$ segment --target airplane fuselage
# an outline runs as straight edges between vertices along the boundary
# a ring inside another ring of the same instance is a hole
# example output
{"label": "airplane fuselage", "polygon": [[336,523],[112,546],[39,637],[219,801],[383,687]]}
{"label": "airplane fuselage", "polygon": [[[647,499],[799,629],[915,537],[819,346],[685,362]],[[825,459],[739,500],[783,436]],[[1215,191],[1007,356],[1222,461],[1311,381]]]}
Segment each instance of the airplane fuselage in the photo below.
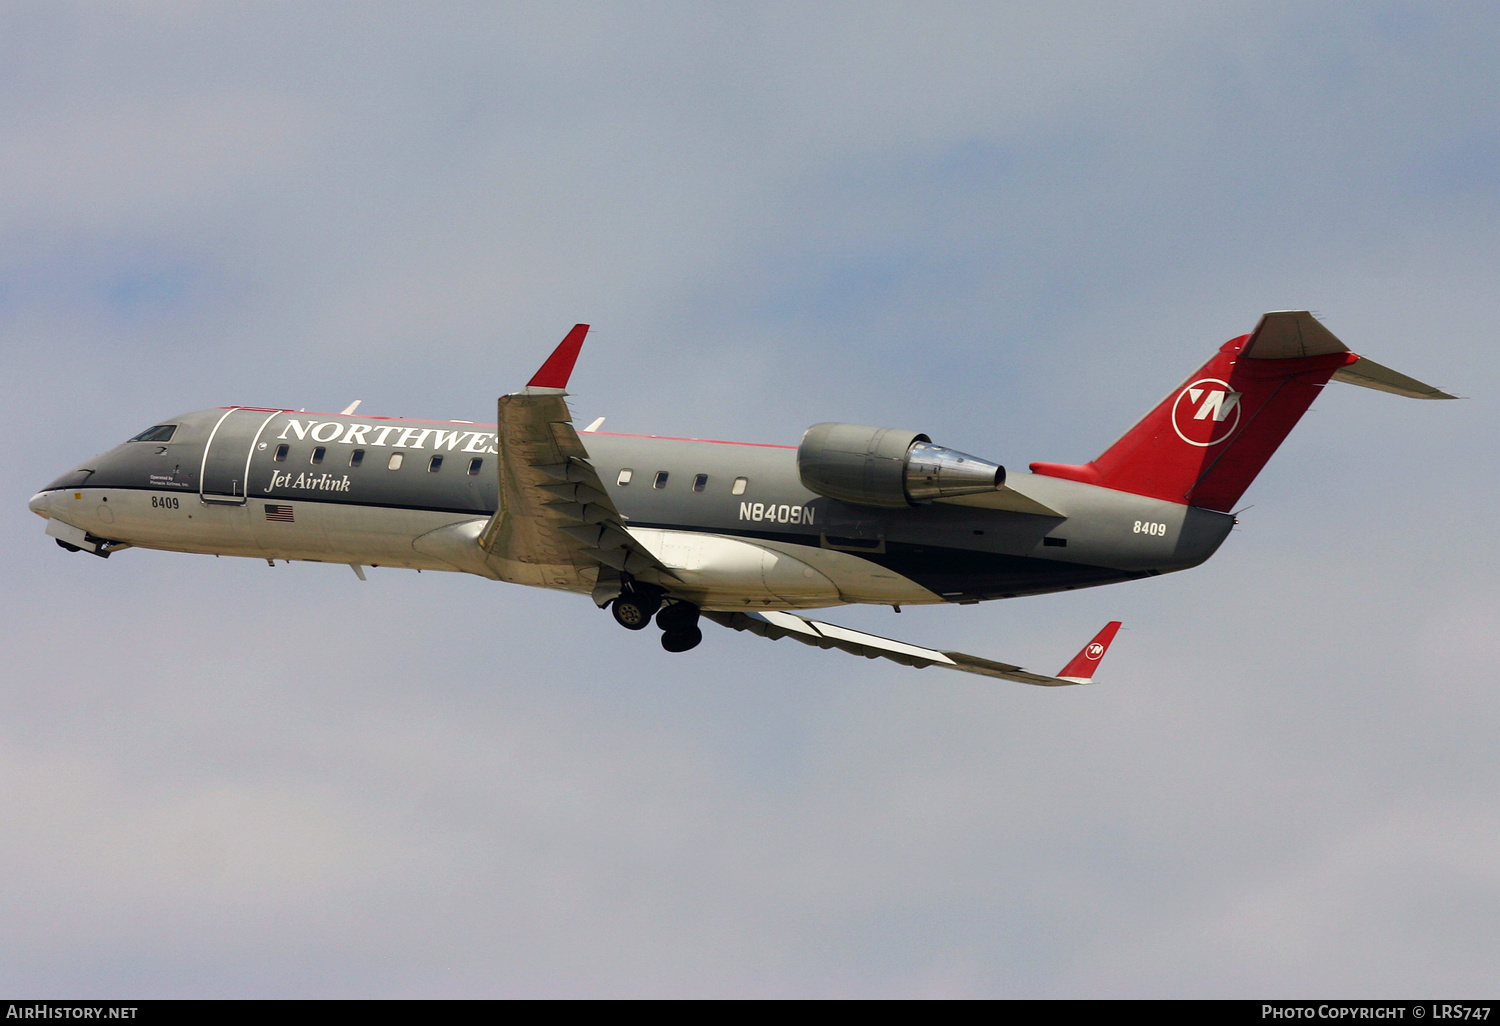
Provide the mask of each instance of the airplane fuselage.
{"label": "airplane fuselage", "polygon": [[[812,608],[849,603],[908,604],[982,601],[1107,584],[1193,567],[1212,555],[1234,524],[1230,515],[1053,477],[1011,473],[1005,486],[1059,516],[986,507],[984,497],[948,499],[893,510],[843,502],[810,491],[799,477],[795,447],[587,432],[589,458],[632,535],[678,575],[678,591],[707,609]],[[472,542],[497,508],[497,437],[493,426],[242,408],[195,411],[163,422],[175,426],[168,440],[128,441],[60,477],[32,500],[34,511],[102,540],[148,548],[262,558],[471,572],[498,579],[586,592],[590,582],[549,567],[488,561]]]}

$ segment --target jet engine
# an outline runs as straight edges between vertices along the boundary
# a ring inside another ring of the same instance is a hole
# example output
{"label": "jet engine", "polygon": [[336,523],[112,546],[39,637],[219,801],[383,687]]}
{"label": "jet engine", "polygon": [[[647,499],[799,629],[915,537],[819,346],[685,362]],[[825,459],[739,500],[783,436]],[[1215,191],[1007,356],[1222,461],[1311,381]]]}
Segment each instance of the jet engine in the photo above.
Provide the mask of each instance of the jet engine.
{"label": "jet engine", "polygon": [[798,449],[797,462],[802,483],[811,490],[831,498],[862,505],[899,508],[943,498],[994,491],[1004,485],[1005,472],[1002,466],[932,443],[928,435],[904,430],[838,423],[820,423],[807,429]]}

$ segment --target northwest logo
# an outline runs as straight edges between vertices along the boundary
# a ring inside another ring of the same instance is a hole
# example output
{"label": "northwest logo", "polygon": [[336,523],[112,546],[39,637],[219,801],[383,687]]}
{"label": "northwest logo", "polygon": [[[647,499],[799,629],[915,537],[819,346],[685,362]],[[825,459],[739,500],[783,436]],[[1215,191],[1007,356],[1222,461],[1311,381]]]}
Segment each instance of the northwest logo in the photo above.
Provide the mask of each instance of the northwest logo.
{"label": "northwest logo", "polygon": [[1105,645],[1095,642],[1088,645],[1085,651],[1088,659],[1096,661],[1101,658],[1105,651]]}
{"label": "northwest logo", "polygon": [[1172,411],[1173,428],[1181,439],[1191,445],[1202,447],[1217,445],[1228,439],[1238,427],[1241,414],[1240,401],[1241,393],[1233,391],[1225,381],[1213,378],[1196,380],[1184,388],[1174,403]]}

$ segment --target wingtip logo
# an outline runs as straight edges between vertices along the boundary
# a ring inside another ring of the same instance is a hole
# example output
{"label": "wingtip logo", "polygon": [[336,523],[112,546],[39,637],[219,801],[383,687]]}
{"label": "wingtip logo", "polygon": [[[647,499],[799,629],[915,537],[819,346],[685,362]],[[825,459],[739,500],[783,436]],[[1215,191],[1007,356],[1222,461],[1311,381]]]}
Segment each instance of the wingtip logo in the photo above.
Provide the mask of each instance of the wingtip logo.
{"label": "wingtip logo", "polygon": [[1088,645],[1085,651],[1088,659],[1092,661],[1097,661],[1102,657],[1105,651],[1105,646],[1098,642],[1093,642]]}
{"label": "wingtip logo", "polygon": [[1227,382],[1220,379],[1208,378],[1193,381],[1182,390],[1173,405],[1172,420],[1174,429],[1182,440],[1193,446],[1208,447],[1222,443],[1233,434],[1239,425],[1241,413],[1240,402],[1241,393],[1231,390]]}

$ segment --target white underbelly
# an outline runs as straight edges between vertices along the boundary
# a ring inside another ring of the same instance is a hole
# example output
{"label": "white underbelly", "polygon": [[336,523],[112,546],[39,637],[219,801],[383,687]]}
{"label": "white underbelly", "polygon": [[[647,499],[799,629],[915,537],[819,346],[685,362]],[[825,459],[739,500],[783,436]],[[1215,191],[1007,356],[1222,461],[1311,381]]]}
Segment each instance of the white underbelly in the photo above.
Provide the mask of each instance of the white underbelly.
{"label": "white underbelly", "polygon": [[432,569],[457,569],[445,561],[414,549],[413,539],[448,524],[470,519],[462,515],[414,510],[292,500],[270,501],[255,498],[245,503],[203,503],[196,493],[162,492],[132,489],[88,489],[53,494],[47,515],[99,537],[142,547],[184,552]]}
{"label": "white underbelly", "polygon": [[827,576],[794,555],[747,540],[705,533],[628,527],[629,533],[676,576],[676,582],[668,582],[671,591],[710,609],[780,608],[814,608],[842,603],[839,590]]}

